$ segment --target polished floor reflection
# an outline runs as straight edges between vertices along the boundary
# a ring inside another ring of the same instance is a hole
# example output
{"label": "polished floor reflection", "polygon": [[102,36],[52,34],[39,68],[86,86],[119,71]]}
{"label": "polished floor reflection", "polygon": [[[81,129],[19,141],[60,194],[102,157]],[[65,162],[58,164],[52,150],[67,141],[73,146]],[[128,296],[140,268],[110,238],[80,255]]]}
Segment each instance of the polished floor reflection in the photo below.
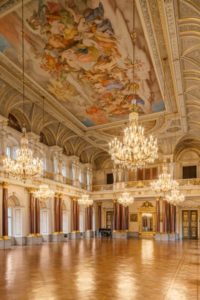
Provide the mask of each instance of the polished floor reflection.
{"label": "polished floor reflection", "polygon": [[197,241],[179,242],[175,243],[159,242],[155,242],[152,240],[133,240],[87,239],[89,240],[71,241],[61,244],[48,244],[40,246],[24,247],[17,247],[11,250],[3,251],[0,250],[0,299],[17,300],[41,300],[45,299],[52,300],[56,299],[91,300],[127,300],[136,300],[140,299],[147,300],[167,299],[174,300],[187,300],[200,299],[200,245]]}

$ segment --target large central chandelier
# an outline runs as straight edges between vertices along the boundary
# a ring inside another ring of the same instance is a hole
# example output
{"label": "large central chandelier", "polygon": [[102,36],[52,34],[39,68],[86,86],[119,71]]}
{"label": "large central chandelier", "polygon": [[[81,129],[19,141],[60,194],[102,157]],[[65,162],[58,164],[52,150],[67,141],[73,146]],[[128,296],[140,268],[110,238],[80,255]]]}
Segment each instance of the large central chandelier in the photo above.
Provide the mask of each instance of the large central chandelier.
{"label": "large central chandelier", "polygon": [[[138,124],[138,107],[135,99],[132,100],[133,108],[133,112],[129,114],[129,125],[124,130],[123,137],[120,141],[116,136],[109,144],[109,153],[115,165],[132,170],[136,168],[140,168],[145,166],[146,164],[153,163],[158,156],[158,152],[157,139],[152,136],[146,137],[144,133],[144,128]],[[134,31],[133,40],[134,44],[133,49],[133,80],[132,84],[133,88],[133,94],[136,95],[139,87],[137,76],[137,74],[135,74],[135,70],[138,66],[137,60],[135,56],[136,35],[137,37],[135,22],[136,18],[135,13],[135,2],[134,0],[133,13],[133,33]]]}
{"label": "large central chandelier", "polygon": [[55,193],[53,190],[51,190],[47,184],[43,184],[41,185],[40,185],[38,190],[34,192],[34,196],[39,199],[43,200],[47,200],[53,197]]}
{"label": "large central chandelier", "polygon": [[130,205],[134,202],[134,197],[127,192],[122,193],[121,195],[117,200],[118,203],[126,207]]}
{"label": "large central chandelier", "polygon": [[16,150],[16,158],[15,160],[8,157],[3,160],[3,167],[6,173],[7,173],[15,177],[17,177],[23,180],[31,179],[32,177],[41,176],[43,171],[43,165],[42,161],[38,158],[34,158],[33,153],[33,152],[29,147],[29,143],[27,138],[25,129],[23,129],[23,135],[20,142],[20,148]]}
{"label": "large central chandelier", "polygon": [[88,207],[92,205],[93,205],[93,201],[89,196],[88,194],[84,194],[81,196],[82,197],[77,200],[79,205],[85,206]]}
{"label": "large central chandelier", "polygon": [[185,201],[185,197],[184,194],[181,193],[180,190],[175,189],[173,190],[168,194],[167,194],[165,198],[167,202],[171,203],[169,204],[175,204],[173,205],[179,204]]}
{"label": "large central chandelier", "polygon": [[158,152],[157,139],[150,135],[149,137],[145,137],[144,128],[138,124],[138,112],[132,112],[129,116],[129,126],[124,129],[124,134],[122,142],[116,137],[109,143],[109,152],[114,163],[115,164],[124,167],[128,169],[132,169],[142,167],[146,164],[153,163],[158,156]]}
{"label": "large central chandelier", "polygon": [[177,189],[179,185],[177,181],[173,179],[171,174],[167,169],[167,165],[163,166],[163,172],[159,175],[158,179],[154,181],[151,183],[151,187],[155,192],[160,193],[164,193],[164,194],[173,190]]}

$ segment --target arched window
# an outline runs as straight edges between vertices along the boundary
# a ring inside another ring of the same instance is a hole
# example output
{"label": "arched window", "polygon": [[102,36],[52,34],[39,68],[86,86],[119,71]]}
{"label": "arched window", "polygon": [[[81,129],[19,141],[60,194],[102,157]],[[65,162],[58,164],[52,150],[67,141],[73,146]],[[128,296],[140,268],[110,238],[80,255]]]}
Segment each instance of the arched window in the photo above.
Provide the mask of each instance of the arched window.
{"label": "arched window", "polygon": [[9,158],[11,158],[11,148],[12,147],[8,146],[6,148],[6,156]]}

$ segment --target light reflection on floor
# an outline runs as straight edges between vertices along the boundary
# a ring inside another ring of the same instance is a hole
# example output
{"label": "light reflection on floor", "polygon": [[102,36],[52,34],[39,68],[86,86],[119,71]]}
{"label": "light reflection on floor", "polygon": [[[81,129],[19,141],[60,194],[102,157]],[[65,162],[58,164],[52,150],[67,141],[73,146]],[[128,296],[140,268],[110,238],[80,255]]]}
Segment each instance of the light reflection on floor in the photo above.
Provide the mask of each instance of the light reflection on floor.
{"label": "light reflection on floor", "polygon": [[72,241],[61,244],[46,244],[41,246],[19,247],[6,251],[0,251],[0,299],[3,300],[30,300],[56,299],[91,300],[141,300],[139,299],[158,300],[164,299],[171,300],[187,300],[200,299],[200,286],[200,261],[199,257],[200,253],[200,246],[198,241],[178,242],[158,242],[151,240],[123,240],[101,239],[86,239],[88,240]]}
{"label": "light reflection on floor", "polygon": [[148,239],[145,239],[141,240],[141,259],[143,264],[147,264],[152,263],[152,259],[154,255],[154,242],[153,244],[152,240]]}

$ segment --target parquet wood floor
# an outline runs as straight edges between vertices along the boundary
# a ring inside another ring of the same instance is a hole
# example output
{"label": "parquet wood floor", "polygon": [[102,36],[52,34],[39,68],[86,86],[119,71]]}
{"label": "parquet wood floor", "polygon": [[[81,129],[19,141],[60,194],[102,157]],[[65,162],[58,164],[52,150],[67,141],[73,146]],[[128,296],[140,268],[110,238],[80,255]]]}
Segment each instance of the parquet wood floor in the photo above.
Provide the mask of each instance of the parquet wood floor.
{"label": "parquet wood floor", "polygon": [[200,299],[200,244],[198,241],[176,242],[158,242],[151,240],[123,240],[101,239],[89,239],[87,240],[71,241],[60,244],[45,244],[41,246],[36,246],[16,247],[10,250],[0,250],[0,300],[44,300],[42,299],[55,300],[59,299],[68,300],[162,300],[187,300]]}

